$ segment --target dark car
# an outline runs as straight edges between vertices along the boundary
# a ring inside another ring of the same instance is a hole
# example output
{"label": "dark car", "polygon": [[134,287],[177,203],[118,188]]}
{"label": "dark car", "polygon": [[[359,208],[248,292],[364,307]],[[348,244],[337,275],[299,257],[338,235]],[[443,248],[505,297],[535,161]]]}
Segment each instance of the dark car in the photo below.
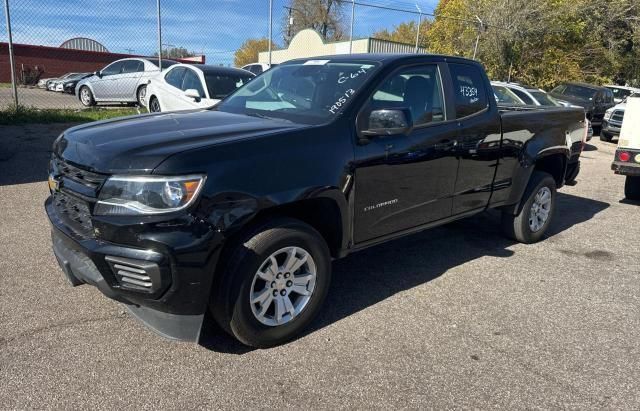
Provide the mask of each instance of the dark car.
{"label": "dark car", "polygon": [[56,91],[61,91],[67,93],[74,94],[76,86],[79,81],[94,74],[92,73],[78,73],[73,76],[71,76],[64,80],[60,81],[60,85],[56,87]]}
{"label": "dark car", "polygon": [[602,125],[604,115],[607,110],[615,105],[614,96],[611,90],[605,87],[581,83],[564,83],[553,89],[549,94],[556,99],[565,101],[584,108],[588,119],[591,121],[592,126],[599,127]]}
{"label": "dark car", "polygon": [[77,126],[66,131],[54,142],[49,179],[51,194],[44,205],[52,226],[53,251],[71,285],[92,284],[108,297],[124,303],[135,316],[164,336],[197,342],[205,319],[212,318],[226,331],[248,346],[266,347],[286,342],[302,332],[318,313],[330,288],[332,260],[383,242],[480,213],[490,208],[500,210],[506,236],[528,244],[543,239],[555,211],[556,189],[564,184],[573,135],[586,136],[585,116],[582,108],[542,107],[499,108],[482,65],[463,58],[428,55],[353,54],[293,60],[266,71],[211,108],[128,117]]}

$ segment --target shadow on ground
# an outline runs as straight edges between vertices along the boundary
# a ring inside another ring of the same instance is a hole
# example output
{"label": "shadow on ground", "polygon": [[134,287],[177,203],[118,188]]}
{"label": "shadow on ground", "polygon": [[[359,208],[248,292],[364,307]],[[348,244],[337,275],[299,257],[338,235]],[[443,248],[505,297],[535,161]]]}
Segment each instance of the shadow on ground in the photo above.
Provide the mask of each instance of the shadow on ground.
{"label": "shadow on ground", "polygon": [[[446,273],[449,269],[484,256],[508,258],[515,253],[508,248],[515,242],[504,237],[500,230],[500,214],[496,211],[489,211],[479,215],[361,251],[333,263],[333,278],[329,294],[320,315],[307,333],[311,333],[378,303],[398,293],[429,282]],[[609,207],[608,203],[571,195],[559,192],[555,217],[548,232],[548,237],[555,236],[572,227],[590,220],[598,213]],[[229,353],[242,354],[252,350],[241,345],[214,326],[209,325],[203,334],[201,344],[211,350]]]}

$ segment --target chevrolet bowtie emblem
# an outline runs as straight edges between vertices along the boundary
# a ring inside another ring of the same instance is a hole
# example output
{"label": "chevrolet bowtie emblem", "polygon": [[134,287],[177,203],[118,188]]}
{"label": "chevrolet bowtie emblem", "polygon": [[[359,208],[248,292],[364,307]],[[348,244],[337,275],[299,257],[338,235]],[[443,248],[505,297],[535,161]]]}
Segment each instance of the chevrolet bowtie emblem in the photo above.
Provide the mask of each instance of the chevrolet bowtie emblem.
{"label": "chevrolet bowtie emblem", "polygon": [[48,184],[49,188],[52,192],[59,191],[60,187],[60,180],[56,179],[53,175],[49,175],[48,180]]}

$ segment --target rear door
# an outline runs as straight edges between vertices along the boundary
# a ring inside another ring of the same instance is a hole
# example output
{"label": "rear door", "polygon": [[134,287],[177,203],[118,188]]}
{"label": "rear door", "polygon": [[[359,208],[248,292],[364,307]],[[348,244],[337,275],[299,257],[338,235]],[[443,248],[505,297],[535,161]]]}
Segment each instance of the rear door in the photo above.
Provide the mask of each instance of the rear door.
{"label": "rear door", "polygon": [[501,151],[501,131],[499,113],[492,109],[488,99],[494,96],[487,87],[482,68],[477,64],[449,63],[449,69],[453,84],[452,90],[454,94],[458,146],[457,151],[459,165],[454,193],[452,214],[455,215],[480,209],[486,207],[490,199],[496,169]]}
{"label": "rear door", "polygon": [[441,73],[447,66],[433,63],[407,66],[397,70],[385,79],[372,94],[358,116],[359,129],[365,129],[371,110],[402,108],[410,109],[415,128],[409,135],[381,136],[373,138],[365,145],[356,145],[355,196],[355,219],[354,234],[355,242],[359,243],[406,230],[451,216],[452,199],[458,164],[455,151],[456,123],[448,120],[443,83],[447,80]]}
{"label": "rear door", "polygon": [[125,60],[120,74],[113,76],[111,85],[113,93],[111,97],[114,101],[134,101],[136,98],[136,87],[139,79],[144,69],[143,61],[131,59],[133,60]]}

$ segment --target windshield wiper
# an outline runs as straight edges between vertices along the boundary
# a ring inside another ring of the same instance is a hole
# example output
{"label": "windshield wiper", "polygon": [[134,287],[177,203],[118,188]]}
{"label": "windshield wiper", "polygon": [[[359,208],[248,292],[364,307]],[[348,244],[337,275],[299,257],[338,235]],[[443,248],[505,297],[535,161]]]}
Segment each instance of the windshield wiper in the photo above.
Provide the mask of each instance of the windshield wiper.
{"label": "windshield wiper", "polygon": [[246,115],[260,118],[272,120],[278,120],[286,122],[293,123],[293,121],[286,119],[278,117],[273,117],[269,116],[259,113],[245,113]]}

